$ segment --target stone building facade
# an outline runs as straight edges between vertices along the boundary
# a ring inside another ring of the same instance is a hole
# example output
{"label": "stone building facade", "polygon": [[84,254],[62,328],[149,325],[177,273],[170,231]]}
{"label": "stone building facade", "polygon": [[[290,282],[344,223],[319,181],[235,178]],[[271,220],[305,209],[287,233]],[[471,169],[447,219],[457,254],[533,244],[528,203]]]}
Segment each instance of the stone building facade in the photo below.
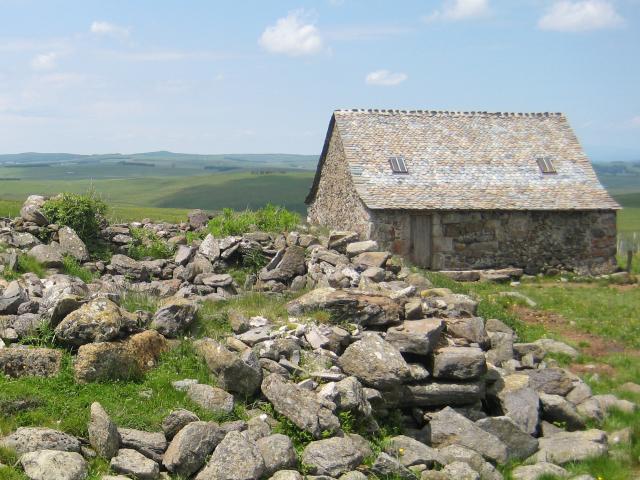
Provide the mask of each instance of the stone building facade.
{"label": "stone building facade", "polygon": [[531,273],[558,266],[592,274],[615,270],[617,204],[598,182],[590,163],[582,151],[564,116],[557,114],[460,114],[447,112],[335,111],[331,120],[313,187],[307,199],[309,221],[336,229],[357,231],[362,238],[376,239],[384,248],[405,256],[420,266],[437,270],[478,268],[521,267]]}

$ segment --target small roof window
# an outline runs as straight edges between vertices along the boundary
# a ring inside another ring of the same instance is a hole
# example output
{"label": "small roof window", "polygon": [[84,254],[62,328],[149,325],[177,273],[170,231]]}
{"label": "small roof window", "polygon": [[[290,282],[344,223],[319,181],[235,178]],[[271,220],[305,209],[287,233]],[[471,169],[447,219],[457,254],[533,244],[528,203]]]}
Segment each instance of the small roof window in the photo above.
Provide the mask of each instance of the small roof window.
{"label": "small roof window", "polygon": [[550,156],[538,156],[536,159],[541,172],[544,174],[553,174],[557,173],[557,172]]}
{"label": "small roof window", "polygon": [[393,173],[396,174],[409,174],[406,166],[405,160],[403,156],[395,156],[389,158],[389,162]]}

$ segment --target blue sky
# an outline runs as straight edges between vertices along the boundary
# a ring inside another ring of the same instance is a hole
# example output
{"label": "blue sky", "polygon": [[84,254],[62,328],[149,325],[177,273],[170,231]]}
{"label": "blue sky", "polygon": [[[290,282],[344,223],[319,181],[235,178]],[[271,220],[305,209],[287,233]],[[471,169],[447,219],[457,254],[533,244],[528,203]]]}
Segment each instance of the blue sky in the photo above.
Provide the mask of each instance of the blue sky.
{"label": "blue sky", "polygon": [[198,153],[254,152],[319,153],[331,112],[336,108],[381,108],[510,111],[561,111],[567,114],[582,143],[595,158],[640,158],[640,0],[432,0],[428,1],[326,0],[313,2],[267,1],[60,1],[0,0],[0,152],[45,151],[91,153],[167,150]]}

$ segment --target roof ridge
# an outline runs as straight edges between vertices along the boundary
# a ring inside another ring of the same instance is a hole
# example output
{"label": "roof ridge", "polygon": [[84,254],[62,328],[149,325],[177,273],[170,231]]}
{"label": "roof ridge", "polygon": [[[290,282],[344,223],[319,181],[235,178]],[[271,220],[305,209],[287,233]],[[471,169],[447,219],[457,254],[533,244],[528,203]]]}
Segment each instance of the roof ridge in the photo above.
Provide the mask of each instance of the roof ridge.
{"label": "roof ridge", "polygon": [[456,117],[463,116],[498,117],[565,117],[564,113],[560,112],[499,112],[477,111],[459,111],[437,110],[416,109],[412,110],[400,109],[336,109],[333,113],[342,113],[357,114],[361,113],[368,114],[405,114],[439,116],[452,116]]}

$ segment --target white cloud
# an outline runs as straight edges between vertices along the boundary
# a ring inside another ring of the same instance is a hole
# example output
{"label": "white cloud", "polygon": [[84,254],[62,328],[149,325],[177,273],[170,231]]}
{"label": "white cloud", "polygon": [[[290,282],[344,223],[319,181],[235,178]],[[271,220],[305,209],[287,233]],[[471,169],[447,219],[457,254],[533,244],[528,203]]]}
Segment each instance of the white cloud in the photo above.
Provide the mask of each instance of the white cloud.
{"label": "white cloud", "polygon": [[55,52],[48,52],[50,53],[40,54],[33,58],[30,64],[34,70],[50,70],[56,67],[59,54]]}
{"label": "white cloud", "polygon": [[455,21],[486,16],[489,12],[489,0],[446,0],[442,7],[423,19],[428,22],[439,20]]}
{"label": "white cloud", "polygon": [[639,115],[632,117],[630,124],[634,127],[640,127],[640,115]]}
{"label": "white cloud", "polygon": [[303,10],[297,10],[289,13],[286,17],[278,19],[275,25],[268,26],[261,35],[258,41],[259,45],[267,51],[276,54],[283,54],[291,56],[298,56],[311,55],[319,53],[323,50],[323,39],[317,27],[309,21],[308,17]]}
{"label": "white cloud", "polygon": [[405,35],[413,31],[410,27],[390,25],[355,25],[337,28],[325,32],[328,39],[343,41],[360,40],[371,40],[397,36]]}
{"label": "white cloud", "polygon": [[555,2],[545,15],[541,17],[538,23],[539,28],[546,30],[550,30],[570,32],[575,32],[601,29],[614,28],[624,25],[624,20],[617,12],[612,3],[606,0],[582,0],[576,1],[563,0]]}
{"label": "white cloud", "polygon": [[94,21],[91,25],[90,30],[92,34],[99,35],[110,36],[118,38],[125,38],[129,36],[130,32],[130,28],[123,27],[104,21]]}
{"label": "white cloud", "polygon": [[391,72],[383,69],[371,72],[366,76],[365,80],[366,84],[370,85],[383,86],[395,86],[405,81],[408,77],[405,73],[397,72]]}

